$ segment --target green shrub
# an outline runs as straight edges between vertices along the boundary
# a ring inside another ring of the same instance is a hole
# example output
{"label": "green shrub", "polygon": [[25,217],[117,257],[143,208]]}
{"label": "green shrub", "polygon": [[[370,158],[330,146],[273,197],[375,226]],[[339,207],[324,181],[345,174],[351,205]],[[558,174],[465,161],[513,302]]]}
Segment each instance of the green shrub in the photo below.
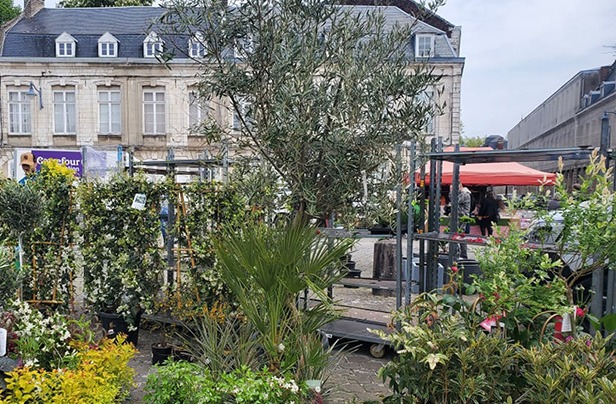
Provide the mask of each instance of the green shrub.
{"label": "green shrub", "polygon": [[525,383],[525,388],[519,402],[530,403],[616,403],[616,362],[614,356],[614,352],[607,348],[609,340],[598,334],[594,338],[582,337],[571,339],[563,343],[547,343],[521,351],[521,357],[524,364],[521,374]]}
{"label": "green shrub", "polygon": [[384,403],[416,402],[427,403],[504,402],[516,391],[517,378],[512,369],[516,369],[519,358],[518,345],[509,343],[498,335],[488,335],[468,327],[460,314],[456,313],[422,311],[414,312],[410,315],[398,315],[401,325],[400,331],[381,336],[392,343],[398,354],[392,361],[379,370],[379,375],[384,381],[388,381],[393,394],[385,399]]}
{"label": "green shrub", "polygon": [[222,402],[222,395],[218,390],[215,381],[211,378],[208,370],[198,365],[182,361],[178,362],[171,361],[167,361],[165,366],[157,367],[157,371],[149,375],[147,379],[145,401],[151,404],[170,404],[181,403],[185,404],[200,403],[217,403]]}
{"label": "green shrub", "polygon": [[223,374],[219,380],[214,380],[208,369],[200,364],[168,361],[165,366],[157,367],[157,372],[150,374],[147,380],[145,401],[151,404],[196,404],[217,403],[285,404],[293,402],[300,403],[304,392],[293,379],[286,377],[278,377],[265,369],[255,372],[246,367],[242,367],[231,372]]}

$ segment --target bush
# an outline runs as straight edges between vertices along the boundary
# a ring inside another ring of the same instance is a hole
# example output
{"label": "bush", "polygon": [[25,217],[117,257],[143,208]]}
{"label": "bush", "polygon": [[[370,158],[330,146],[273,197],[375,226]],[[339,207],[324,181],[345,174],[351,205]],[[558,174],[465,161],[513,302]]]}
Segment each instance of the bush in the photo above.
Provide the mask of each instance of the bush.
{"label": "bush", "polygon": [[416,402],[421,403],[456,403],[465,402],[500,403],[506,402],[527,403],[589,403],[616,403],[616,360],[610,346],[611,338],[604,338],[599,334],[593,338],[587,335],[571,336],[563,341],[538,342],[528,349],[519,343],[505,338],[506,328],[488,333],[479,330],[475,314],[476,306],[467,307],[456,297],[424,294],[403,311],[396,314],[394,321],[400,321],[400,329],[389,334],[379,333],[382,338],[391,342],[399,355],[379,370],[379,377],[388,382],[394,394],[385,398],[384,403]]}
{"label": "bush", "polygon": [[123,400],[128,394],[128,389],[132,384],[134,370],[128,367],[128,362],[135,355],[135,350],[131,345],[122,343],[124,338],[120,336],[115,341],[104,339],[100,345],[88,345],[84,344],[77,347],[79,360],[77,366],[73,369],[55,369],[50,371],[28,367],[21,367],[7,374],[6,389],[2,402],[6,404],[31,402],[46,403],[54,402],[59,403],[90,403],[94,404],[113,403]]}
{"label": "bush", "polygon": [[223,374],[219,380],[214,380],[208,369],[201,365],[184,362],[177,362],[169,361],[165,366],[157,367],[157,372],[149,375],[147,380],[146,389],[147,393],[145,397],[146,402],[153,404],[173,404],[178,403],[189,404],[222,403],[285,404],[293,402],[300,403],[304,391],[291,379],[287,377],[278,377],[266,370],[255,372],[245,367]]}
{"label": "bush", "polygon": [[520,398],[520,402],[531,403],[544,403],[548,402],[561,403],[616,403],[616,363],[614,359],[614,352],[606,348],[609,341],[598,334],[593,339],[586,337],[575,338],[563,343],[548,343],[521,351],[521,358],[524,365],[521,373],[525,383],[524,393]]}
{"label": "bush", "polygon": [[[426,312],[420,315],[401,318],[401,330],[382,337],[392,342],[398,354],[392,361],[379,370],[379,376],[385,381],[389,380],[389,385],[394,393],[385,399],[384,403],[417,402],[424,403],[503,402],[516,391],[516,375],[510,370],[516,368],[518,360],[517,345],[510,344],[499,336],[487,335],[466,326],[463,318],[458,314]],[[414,401],[407,401],[410,397]]]}

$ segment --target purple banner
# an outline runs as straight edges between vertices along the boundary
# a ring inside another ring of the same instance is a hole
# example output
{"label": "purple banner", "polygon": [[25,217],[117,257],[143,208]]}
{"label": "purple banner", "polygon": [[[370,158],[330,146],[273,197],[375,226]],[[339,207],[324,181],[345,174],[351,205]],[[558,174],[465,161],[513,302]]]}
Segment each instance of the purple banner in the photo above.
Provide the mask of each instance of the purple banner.
{"label": "purple banner", "polygon": [[40,166],[44,160],[55,159],[61,164],[75,170],[77,177],[81,177],[83,172],[83,160],[81,151],[63,150],[41,149],[33,149],[32,152],[34,154],[37,165],[37,171],[40,170]]}

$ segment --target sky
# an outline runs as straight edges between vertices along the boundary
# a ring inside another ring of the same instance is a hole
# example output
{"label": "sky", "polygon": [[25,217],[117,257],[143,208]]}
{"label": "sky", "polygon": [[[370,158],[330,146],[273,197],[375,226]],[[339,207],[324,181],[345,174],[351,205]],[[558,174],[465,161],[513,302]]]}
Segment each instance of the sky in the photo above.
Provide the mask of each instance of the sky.
{"label": "sky", "polygon": [[[616,0],[449,0],[436,12],[451,23],[462,27],[461,56],[466,57],[462,81],[461,116],[464,137],[483,137],[494,134],[506,136],[507,132],[576,74],[580,71],[612,64],[616,59],[616,51],[608,46],[616,46]],[[45,0],[46,7],[54,7],[59,0]],[[24,0],[15,0],[15,4],[22,5]]]}
{"label": "sky", "polygon": [[616,50],[608,48],[616,45],[616,0],[449,0],[436,12],[451,23],[462,27],[461,46],[461,56],[466,57],[462,81],[461,115],[464,137],[483,137],[494,134],[506,136],[507,132],[576,74],[583,70],[613,64],[616,59]]}

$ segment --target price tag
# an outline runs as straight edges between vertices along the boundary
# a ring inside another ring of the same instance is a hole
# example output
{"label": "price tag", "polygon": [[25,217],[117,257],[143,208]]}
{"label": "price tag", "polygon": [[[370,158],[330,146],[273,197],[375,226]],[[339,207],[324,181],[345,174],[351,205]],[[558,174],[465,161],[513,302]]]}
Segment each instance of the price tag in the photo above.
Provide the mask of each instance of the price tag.
{"label": "price tag", "polygon": [[6,354],[7,340],[7,330],[2,328],[0,328],[0,356],[5,356]]}
{"label": "price tag", "polygon": [[562,328],[561,331],[564,332],[571,332],[572,330],[571,316],[568,313],[563,316],[562,324]]}
{"label": "price tag", "polygon": [[135,194],[131,207],[138,210],[141,210],[145,209],[145,205],[147,199],[145,194],[137,193],[139,194]]}

